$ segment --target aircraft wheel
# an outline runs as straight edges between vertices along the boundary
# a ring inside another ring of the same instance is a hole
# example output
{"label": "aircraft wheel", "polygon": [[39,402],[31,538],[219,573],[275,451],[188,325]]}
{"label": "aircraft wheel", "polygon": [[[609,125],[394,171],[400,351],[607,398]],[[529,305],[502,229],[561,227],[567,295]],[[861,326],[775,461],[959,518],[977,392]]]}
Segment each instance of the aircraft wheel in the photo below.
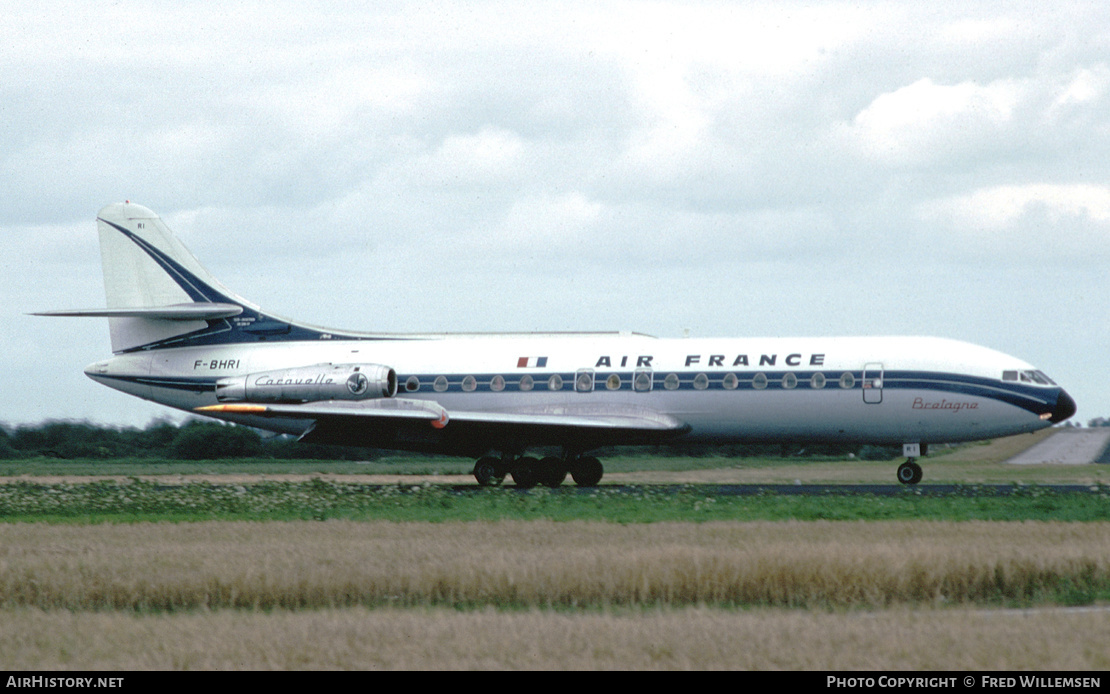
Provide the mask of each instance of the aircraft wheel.
{"label": "aircraft wheel", "polygon": [[579,458],[571,465],[570,474],[577,485],[581,487],[592,487],[597,486],[603,475],[603,467],[600,461],[596,457],[588,456],[584,456]]}
{"label": "aircraft wheel", "polygon": [[900,465],[897,470],[897,478],[902,484],[914,485],[920,482],[923,476],[922,467],[912,460],[908,460]]}
{"label": "aircraft wheel", "polygon": [[495,458],[487,456],[477,460],[474,468],[473,473],[477,481],[480,486],[496,486],[501,484],[505,478],[505,473],[499,469],[499,461]]}
{"label": "aircraft wheel", "polygon": [[527,457],[522,457],[512,466],[511,475],[516,486],[522,488],[526,489],[534,487],[540,480],[539,459]]}
{"label": "aircraft wheel", "polygon": [[551,488],[557,488],[563,483],[568,473],[567,467],[562,459],[555,457],[546,457],[540,461],[540,469],[539,471],[540,483]]}

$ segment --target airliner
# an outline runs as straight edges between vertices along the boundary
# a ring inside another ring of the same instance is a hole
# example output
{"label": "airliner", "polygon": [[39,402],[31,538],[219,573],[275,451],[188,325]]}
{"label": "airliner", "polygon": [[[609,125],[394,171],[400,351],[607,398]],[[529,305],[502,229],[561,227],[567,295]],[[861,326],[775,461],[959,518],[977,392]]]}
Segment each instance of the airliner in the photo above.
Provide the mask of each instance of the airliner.
{"label": "airliner", "polygon": [[84,372],[98,383],[170,407],[313,442],[475,457],[473,474],[479,485],[497,485],[509,475],[519,487],[560,486],[569,474],[578,486],[597,486],[604,466],[591,452],[611,446],[773,442],[902,445],[904,460],[895,475],[903,484],[917,484],[923,476],[918,460],[931,444],[979,440],[1035,431],[1069,419],[1077,409],[1068,393],[1031,364],[998,351],[960,341],[933,337],[690,338],[664,339],[638,333],[412,334],[352,332],[322,328],[278,317],[233,293],[207,272],[153,211],[129,202],[106,206],[97,216],[107,308],[49,311],[35,315],[107,317],[113,357],[89,365]]}

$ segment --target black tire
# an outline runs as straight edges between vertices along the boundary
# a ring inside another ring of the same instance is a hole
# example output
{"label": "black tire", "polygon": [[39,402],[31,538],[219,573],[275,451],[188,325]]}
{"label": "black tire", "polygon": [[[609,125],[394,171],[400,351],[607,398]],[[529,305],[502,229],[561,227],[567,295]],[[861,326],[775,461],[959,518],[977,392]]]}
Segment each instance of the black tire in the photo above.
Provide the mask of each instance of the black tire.
{"label": "black tire", "polygon": [[570,473],[576,484],[581,487],[592,487],[597,486],[603,475],[603,467],[600,461],[596,457],[588,456],[582,456],[575,461],[571,466]]}
{"label": "black tire", "polygon": [[480,486],[496,486],[501,484],[504,480],[505,474],[500,468],[499,461],[495,458],[487,456],[481,458],[476,461],[473,473],[477,481]]}
{"label": "black tire", "polygon": [[539,473],[540,483],[549,488],[558,488],[564,481],[568,473],[567,467],[562,459],[555,457],[546,457],[539,462]]}
{"label": "black tire", "polygon": [[539,483],[539,460],[534,458],[527,457],[523,457],[515,462],[511,470],[511,475],[516,486],[520,488],[528,489],[532,488]]}
{"label": "black tire", "polygon": [[923,476],[923,472],[921,467],[913,461],[906,461],[899,466],[897,470],[897,477],[899,482],[910,485],[914,485],[920,482]]}

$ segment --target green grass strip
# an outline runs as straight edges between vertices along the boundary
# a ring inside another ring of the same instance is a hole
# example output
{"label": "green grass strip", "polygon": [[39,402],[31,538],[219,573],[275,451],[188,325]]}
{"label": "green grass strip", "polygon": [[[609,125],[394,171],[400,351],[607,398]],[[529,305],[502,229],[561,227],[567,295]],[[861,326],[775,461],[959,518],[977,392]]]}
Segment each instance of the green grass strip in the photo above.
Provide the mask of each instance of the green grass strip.
{"label": "green grass strip", "polygon": [[340,519],[443,522],[482,520],[587,520],[626,523],[776,520],[1021,520],[1110,521],[1110,488],[1098,487],[1098,493],[1059,492],[1038,486],[1015,487],[1011,495],[999,496],[991,489],[969,485],[948,496],[928,496],[911,489],[890,496],[833,494],[814,496],[782,495],[771,492],[747,496],[715,495],[712,488],[700,485],[670,486],[601,487],[588,491],[572,488],[519,490],[511,487],[464,490],[426,483],[377,486],[315,479],[307,482],[263,482],[245,485],[200,483],[168,484],[132,479],[124,482],[108,481],[50,484],[15,482],[0,485],[0,522],[53,522],[76,523],[159,521]]}

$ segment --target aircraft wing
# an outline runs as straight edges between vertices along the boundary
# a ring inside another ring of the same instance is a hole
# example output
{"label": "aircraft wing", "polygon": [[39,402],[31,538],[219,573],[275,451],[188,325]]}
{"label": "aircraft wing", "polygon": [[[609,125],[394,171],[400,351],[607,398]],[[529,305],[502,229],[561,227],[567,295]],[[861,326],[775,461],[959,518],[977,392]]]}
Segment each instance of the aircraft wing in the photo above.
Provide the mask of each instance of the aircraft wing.
{"label": "aircraft wing", "polygon": [[496,411],[449,411],[433,401],[398,398],[362,401],[324,401],[299,404],[224,404],[198,408],[199,413],[216,415],[241,414],[267,418],[282,418],[314,422],[299,439],[308,442],[383,447],[401,447],[413,450],[448,450],[463,455],[482,455],[490,449],[509,450],[519,447],[550,445],[580,447],[584,450],[619,443],[655,443],[689,432],[689,426],[677,418],[646,408],[615,405],[556,405]]}

